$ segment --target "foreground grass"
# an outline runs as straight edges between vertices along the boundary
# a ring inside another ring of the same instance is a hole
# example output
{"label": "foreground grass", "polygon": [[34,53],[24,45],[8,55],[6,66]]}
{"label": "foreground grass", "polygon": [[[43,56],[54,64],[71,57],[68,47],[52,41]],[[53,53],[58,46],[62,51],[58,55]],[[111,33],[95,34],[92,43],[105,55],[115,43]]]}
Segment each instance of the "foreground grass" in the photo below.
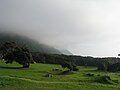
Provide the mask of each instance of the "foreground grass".
{"label": "foreground grass", "polygon": [[[114,80],[120,80],[120,75],[119,73],[115,73],[109,72],[110,73],[96,71],[96,68],[94,67],[79,67],[80,69],[80,71],[74,72],[72,74],[64,75],[59,75],[59,72],[57,71],[52,71],[53,68],[57,68],[62,69],[61,66],[57,65],[43,64],[35,64],[31,65],[31,67],[27,69],[20,68],[16,68],[21,66],[20,65],[15,63],[13,64],[7,64],[0,62],[0,90],[120,90],[120,84],[103,84],[95,81],[95,79],[97,76],[98,75],[109,75]],[[48,73],[52,73],[54,77],[50,78],[44,76]],[[92,77],[88,77],[84,75],[88,73],[91,73],[95,75]]]}

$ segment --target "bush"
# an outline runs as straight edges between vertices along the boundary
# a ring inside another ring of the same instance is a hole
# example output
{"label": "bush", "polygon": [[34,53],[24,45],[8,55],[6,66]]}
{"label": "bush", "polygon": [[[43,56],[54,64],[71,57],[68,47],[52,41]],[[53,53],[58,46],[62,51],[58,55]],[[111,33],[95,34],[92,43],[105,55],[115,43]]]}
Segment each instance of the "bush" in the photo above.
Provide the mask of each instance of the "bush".
{"label": "bush", "polygon": [[78,71],[79,70],[75,64],[70,62],[64,61],[66,62],[64,62],[61,64],[62,68],[67,68],[71,71]]}
{"label": "bush", "polygon": [[104,75],[105,76],[101,76],[97,77],[97,82],[107,84],[111,84],[115,83],[111,80],[110,76]]}
{"label": "bush", "polygon": [[74,70],[72,71],[78,71],[80,70],[76,67],[72,69]]}

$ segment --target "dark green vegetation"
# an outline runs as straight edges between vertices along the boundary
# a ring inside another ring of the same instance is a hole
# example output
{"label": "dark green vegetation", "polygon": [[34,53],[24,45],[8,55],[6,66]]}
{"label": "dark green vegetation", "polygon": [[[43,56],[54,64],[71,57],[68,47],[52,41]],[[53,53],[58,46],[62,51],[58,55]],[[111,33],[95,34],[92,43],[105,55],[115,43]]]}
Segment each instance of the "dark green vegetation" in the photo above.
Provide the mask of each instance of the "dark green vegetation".
{"label": "dark green vegetation", "polygon": [[[48,64],[34,64],[29,68],[18,68],[22,66],[20,65],[15,63],[11,64],[7,64],[7,66],[4,62],[0,62],[0,90],[120,90],[120,85],[119,83],[115,83],[111,80],[120,80],[120,73],[106,72],[108,73],[100,71],[96,71],[97,68],[95,67],[88,67],[80,66],[80,71],[74,72],[73,72],[69,74],[62,75],[61,72],[66,70],[64,69],[62,69],[60,65]],[[46,74],[51,74],[54,76],[50,77],[46,77]],[[95,74],[92,76],[86,76],[86,74]],[[60,69],[57,71],[52,69],[57,69],[55,68]],[[107,77],[104,76],[106,75]],[[110,76],[110,81],[109,79]],[[112,81],[112,85],[111,83]]]}
{"label": "dark green vegetation", "polygon": [[[105,60],[98,64],[98,70],[106,71],[110,71],[115,72],[120,71],[120,60],[117,61],[113,63],[114,62],[112,62],[108,59],[109,60]],[[115,61],[114,59],[113,61]]]}
{"label": "dark green vegetation", "polygon": [[[14,42],[6,42],[0,46],[0,55],[1,59],[3,59],[7,65],[9,63],[13,63],[13,61],[15,61],[20,64],[23,65],[23,68],[28,68],[32,62],[33,64],[34,62],[34,61],[31,53],[29,49],[24,47],[20,47],[19,45]],[[68,68],[70,72],[71,71],[78,71],[79,70],[76,66],[76,65],[69,61],[63,61],[59,64],[61,64],[63,68]]]}
{"label": "dark green vegetation", "polygon": [[67,61],[63,61],[61,64],[62,68],[68,68],[70,72],[71,71],[78,71],[79,70],[75,64],[71,62]]}
{"label": "dark green vegetation", "polygon": [[[67,63],[73,64],[79,66],[97,66],[98,68],[98,70],[107,71],[111,71],[113,72],[120,71],[120,58],[110,57],[112,58],[108,57],[110,58],[102,58],[86,57],[80,56],[68,55],[70,56],[65,55],[51,54],[45,54],[37,52],[33,52],[32,54],[33,56],[33,60],[34,58],[35,62],[40,63],[57,64],[63,65],[67,60]],[[73,67],[69,66],[70,69],[73,69],[71,68]]]}
{"label": "dark green vegetation", "polygon": [[6,64],[10,63],[14,63],[12,62],[15,61],[20,64],[23,65],[24,68],[27,68],[31,65],[29,64],[34,62],[32,56],[32,55],[29,50],[29,49],[23,47],[19,47],[16,43],[12,42],[8,42],[4,43],[2,46],[1,44],[0,51],[0,56],[3,60],[4,58],[4,60]]}

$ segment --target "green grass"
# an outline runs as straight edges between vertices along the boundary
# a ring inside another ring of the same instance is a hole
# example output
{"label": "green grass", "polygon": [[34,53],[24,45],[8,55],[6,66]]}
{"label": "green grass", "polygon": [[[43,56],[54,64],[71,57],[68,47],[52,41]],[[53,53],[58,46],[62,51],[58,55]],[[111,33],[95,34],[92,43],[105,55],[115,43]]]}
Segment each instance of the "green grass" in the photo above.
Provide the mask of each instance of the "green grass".
{"label": "green grass", "polygon": [[[61,72],[57,71],[52,71],[53,68],[58,68],[63,70],[60,65],[46,64],[32,64],[30,68],[22,69],[24,68],[18,68],[16,67],[21,67],[21,65],[15,63],[11,64],[6,64],[2,62],[0,62],[0,90],[120,90],[120,85],[119,83],[113,84],[105,84],[97,82],[96,79],[100,73],[101,76],[106,75],[110,76],[112,80],[119,80],[120,82],[120,73],[108,72],[104,72],[96,71],[96,67],[87,67],[79,66],[80,70],[71,74],[66,75],[62,75],[58,74]],[[52,73],[53,75],[54,76],[50,78],[44,76],[48,73]],[[95,75],[90,77],[85,75],[89,73],[93,74]]]}

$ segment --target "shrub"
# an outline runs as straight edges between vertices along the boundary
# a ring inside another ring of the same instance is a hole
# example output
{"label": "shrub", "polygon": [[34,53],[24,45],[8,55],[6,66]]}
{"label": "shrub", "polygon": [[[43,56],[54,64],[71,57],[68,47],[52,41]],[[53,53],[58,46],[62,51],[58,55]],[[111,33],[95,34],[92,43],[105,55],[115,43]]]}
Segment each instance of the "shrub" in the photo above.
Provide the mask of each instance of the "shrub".
{"label": "shrub", "polygon": [[115,83],[111,80],[110,76],[104,75],[105,76],[101,76],[97,77],[97,82],[107,84],[111,84]]}
{"label": "shrub", "polygon": [[79,70],[75,64],[67,61],[63,62],[62,62],[61,66],[63,67],[61,68],[67,68],[71,71],[78,71]]}
{"label": "shrub", "polygon": [[75,68],[74,66],[73,71],[79,71],[79,70],[76,66]]}

